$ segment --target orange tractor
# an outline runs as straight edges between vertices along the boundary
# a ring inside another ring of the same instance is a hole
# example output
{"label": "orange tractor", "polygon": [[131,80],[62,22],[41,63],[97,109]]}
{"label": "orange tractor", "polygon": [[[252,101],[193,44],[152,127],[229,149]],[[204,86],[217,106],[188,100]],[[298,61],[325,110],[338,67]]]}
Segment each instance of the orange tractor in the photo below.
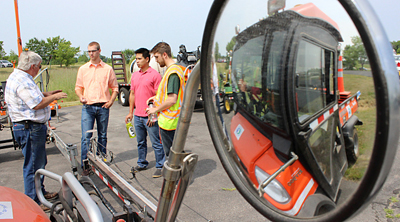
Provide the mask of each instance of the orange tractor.
{"label": "orange tractor", "polygon": [[[355,126],[363,124],[354,114],[357,110],[360,93],[350,96],[350,92],[344,92],[339,43],[343,40],[335,22],[327,16],[314,5],[309,3],[281,12],[262,20],[238,33],[232,56],[232,82],[235,110],[228,129],[237,159],[251,181],[258,189],[259,195],[264,197],[274,208],[288,215],[313,216],[335,209],[342,179],[349,164],[355,163],[358,155],[358,138]],[[295,64],[289,67],[284,64]]]}

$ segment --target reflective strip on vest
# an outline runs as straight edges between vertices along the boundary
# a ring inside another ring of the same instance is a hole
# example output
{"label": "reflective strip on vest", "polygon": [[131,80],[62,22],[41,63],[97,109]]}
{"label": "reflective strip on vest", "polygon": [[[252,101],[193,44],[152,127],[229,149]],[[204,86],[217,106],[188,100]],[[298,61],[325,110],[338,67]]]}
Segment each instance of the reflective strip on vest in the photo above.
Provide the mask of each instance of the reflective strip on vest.
{"label": "reflective strip on vest", "polygon": [[185,87],[185,83],[182,69],[178,65],[174,64],[167,69],[160,83],[155,99],[155,106],[159,106],[167,100],[168,94],[167,96],[168,86],[168,79],[170,75],[176,73],[180,80],[180,87],[177,102],[169,108],[164,110],[159,113],[158,122],[159,127],[165,130],[175,130],[179,119],[181,108],[183,100],[183,92]]}

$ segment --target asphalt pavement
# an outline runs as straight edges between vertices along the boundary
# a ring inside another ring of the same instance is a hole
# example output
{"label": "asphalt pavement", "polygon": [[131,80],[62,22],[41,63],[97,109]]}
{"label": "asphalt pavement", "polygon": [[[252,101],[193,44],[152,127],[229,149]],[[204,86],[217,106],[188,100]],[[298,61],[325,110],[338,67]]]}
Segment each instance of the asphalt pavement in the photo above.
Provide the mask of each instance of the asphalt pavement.
{"label": "asphalt pavement", "polygon": [[[193,179],[184,198],[183,204],[177,217],[181,221],[195,222],[208,221],[268,221],[251,206],[244,199],[234,187],[223,168],[214,149],[207,126],[203,110],[200,106],[195,108],[192,118],[185,147],[185,152],[193,152],[200,156],[195,170]],[[114,153],[114,159],[110,166],[128,182],[155,203],[159,197],[163,178],[152,178],[155,168],[154,152],[148,139],[148,155],[147,159],[150,163],[148,170],[142,171],[136,174],[135,180],[129,172],[131,167],[136,166],[137,156],[136,139],[129,138],[125,125],[124,119],[128,112],[128,107],[124,107],[116,102],[111,108],[108,132],[108,149]],[[396,214],[400,213],[400,203],[395,201],[400,199],[399,186],[400,155],[398,151],[392,171],[380,193],[364,211],[349,221],[355,222],[360,221],[364,222],[375,221],[397,221]],[[23,192],[23,181],[22,172],[23,156],[20,150],[16,150],[12,148],[0,149],[0,186],[10,187]],[[80,142],[81,132],[80,128],[81,106],[74,106],[70,107],[62,107],[59,111],[59,121],[54,116],[51,125],[56,127],[55,133],[66,143],[76,144],[80,152]],[[53,142],[46,145],[48,160],[46,169],[62,176],[65,172],[71,172],[71,166],[69,162],[60,152]],[[55,181],[46,178],[45,185],[48,191],[59,191],[60,185]],[[12,138],[9,129],[3,129],[0,133],[0,140]],[[387,212],[392,212],[393,218],[388,218]],[[104,191],[108,196],[112,196],[111,191]],[[96,175],[90,176],[96,181]]]}
{"label": "asphalt pavement", "polygon": [[[179,221],[265,221],[264,217],[248,204],[234,187],[223,168],[214,149],[208,130],[203,110],[199,107],[193,114],[185,148],[185,152],[193,152],[200,156],[191,182],[178,215]],[[130,173],[130,167],[135,166],[138,157],[136,139],[129,138],[125,125],[124,120],[129,111],[129,107],[124,107],[116,102],[111,108],[108,131],[108,143],[107,148],[114,153],[114,159],[110,166],[129,183],[140,191],[157,205],[154,199],[159,199],[163,178],[152,178],[155,168],[155,159],[150,140],[148,138],[148,156],[149,166],[147,170],[137,173],[135,180]],[[10,187],[22,192],[24,191],[22,174],[23,156],[20,150],[16,150],[12,148],[0,149],[0,186]],[[64,143],[76,144],[80,152],[81,129],[80,131],[81,106],[74,106],[70,107],[62,107],[59,111],[59,123],[54,116],[50,125],[57,127],[55,131]],[[62,176],[66,172],[72,172],[70,163],[60,152],[54,143],[46,144],[46,149],[48,157],[48,163],[45,169]],[[57,191],[61,188],[56,181],[49,179],[45,179],[46,190]],[[0,140],[11,138],[11,132],[5,128],[0,134]],[[90,178],[96,178],[93,174]],[[105,193],[113,193],[105,191]]]}

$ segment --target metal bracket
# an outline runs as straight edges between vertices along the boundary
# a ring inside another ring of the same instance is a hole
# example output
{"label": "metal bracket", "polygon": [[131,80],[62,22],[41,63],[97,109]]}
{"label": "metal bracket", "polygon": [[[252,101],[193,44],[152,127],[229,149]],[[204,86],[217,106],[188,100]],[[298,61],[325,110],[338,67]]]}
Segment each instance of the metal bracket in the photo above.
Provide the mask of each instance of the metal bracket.
{"label": "metal bracket", "polygon": [[167,221],[171,221],[171,222],[175,221],[176,218],[185,194],[193,175],[195,167],[198,161],[198,155],[193,153],[189,154],[184,158],[182,167],[181,172],[181,178],[177,186],[174,197],[174,200],[171,205],[171,210]]}
{"label": "metal bracket", "polygon": [[78,162],[75,158],[79,156],[78,155],[77,145],[73,144],[65,144],[61,139],[53,130],[48,127],[49,132],[48,134],[49,140],[50,142],[54,142],[57,148],[59,149],[63,156],[67,158],[67,160],[71,163],[71,167],[74,175],[76,178],[78,174],[77,170],[78,168]]}
{"label": "metal bracket", "polygon": [[293,163],[298,159],[298,156],[293,152],[291,152],[292,158],[287,162],[283,165],[274,173],[263,182],[260,184],[258,188],[259,196],[262,197],[265,192],[264,189],[267,186],[282,172],[289,166]]}

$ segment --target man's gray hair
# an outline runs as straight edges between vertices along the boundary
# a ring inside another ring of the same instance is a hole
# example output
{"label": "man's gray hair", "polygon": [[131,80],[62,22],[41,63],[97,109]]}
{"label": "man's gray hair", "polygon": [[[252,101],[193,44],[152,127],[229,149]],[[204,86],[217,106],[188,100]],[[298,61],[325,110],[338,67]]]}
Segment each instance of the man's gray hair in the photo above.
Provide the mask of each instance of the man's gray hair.
{"label": "man's gray hair", "polygon": [[18,62],[18,69],[25,71],[29,70],[32,65],[38,65],[42,60],[41,56],[34,52],[30,51],[22,51],[19,57]]}

